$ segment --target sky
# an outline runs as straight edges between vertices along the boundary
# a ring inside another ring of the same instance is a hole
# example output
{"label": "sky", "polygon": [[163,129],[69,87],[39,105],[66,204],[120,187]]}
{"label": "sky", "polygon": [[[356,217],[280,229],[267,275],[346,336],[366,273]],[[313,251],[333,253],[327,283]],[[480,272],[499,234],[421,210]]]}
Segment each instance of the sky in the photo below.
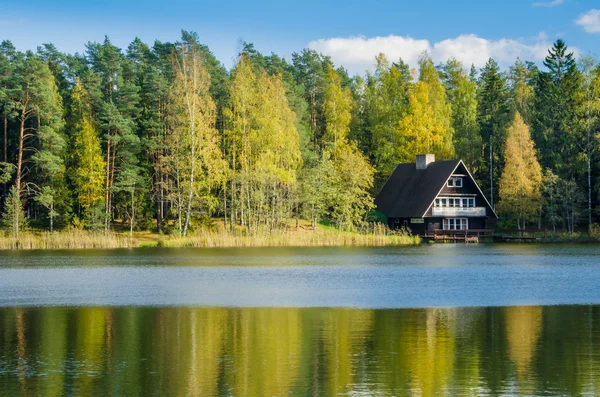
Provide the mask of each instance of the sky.
{"label": "sky", "polygon": [[436,63],[455,57],[466,65],[483,66],[489,57],[493,57],[505,68],[518,57],[540,63],[555,40],[561,37],[576,54],[600,57],[600,0],[481,0],[343,1],[307,0],[294,2],[262,0],[238,1],[148,0],[144,1],[92,0],[1,0],[0,25],[0,40],[10,40],[20,50],[35,49],[39,44],[51,42],[62,52],[84,52],[86,42],[103,41],[106,34],[112,43],[124,49],[136,36],[146,42],[178,40],[182,29],[197,32],[200,38],[227,68],[232,66],[242,41],[252,42],[262,54],[276,53],[289,59],[292,53],[307,47],[331,56],[336,65],[343,65],[352,75],[373,69],[375,55],[383,51],[392,61],[401,58],[413,66],[423,51],[427,51]]}

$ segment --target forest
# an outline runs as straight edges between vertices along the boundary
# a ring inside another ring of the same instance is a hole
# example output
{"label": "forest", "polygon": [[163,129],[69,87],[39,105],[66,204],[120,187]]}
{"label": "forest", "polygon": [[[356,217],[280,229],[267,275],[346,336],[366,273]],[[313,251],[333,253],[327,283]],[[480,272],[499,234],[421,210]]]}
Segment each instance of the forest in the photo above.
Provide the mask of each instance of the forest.
{"label": "forest", "polygon": [[374,60],[374,71],[352,76],[326,56],[308,49],[293,53],[289,61],[275,54],[263,55],[250,43],[241,43],[236,63],[229,71],[193,33],[184,31],[176,43],[155,41],[151,46],[136,38],[125,50],[115,47],[107,37],[102,43],[87,43],[83,54],[62,54],[51,44],[43,44],[35,51],[20,52],[8,40],[0,43],[0,185],[2,220],[7,234],[17,236],[25,230],[146,230],[182,236],[220,222],[226,230],[252,234],[287,229],[301,220],[315,226],[321,222],[345,230],[356,230],[380,219],[372,200],[398,163],[413,162],[416,154],[433,153],[437,159],[463,159],[500,217],[499,226],[523,228],[533,226],[568,232],[597,230],[599,195],[600,65],[597,58],[575,55],[561,39],[555,42],[541,65],[520,59],[504,70],[491,58],[481,70],[453,59],[437,65],[423,52],[415,70],[401,59],[389,61],[383,53]]}

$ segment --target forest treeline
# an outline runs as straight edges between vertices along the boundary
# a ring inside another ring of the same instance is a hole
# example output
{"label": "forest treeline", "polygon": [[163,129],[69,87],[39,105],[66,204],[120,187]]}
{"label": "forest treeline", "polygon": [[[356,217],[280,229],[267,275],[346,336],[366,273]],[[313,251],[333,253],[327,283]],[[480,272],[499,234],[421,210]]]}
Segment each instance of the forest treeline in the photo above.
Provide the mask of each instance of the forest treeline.
{"label": "forest treeline", "polygon": [[436,66],[425,52],[414,70],[401,60],[390,61],[383,55],[377,56],[375,71],[353,77],[326,56],[306,48],[289,59],[259,53],[252,44],[242,43],[237,63],[228,71],[194,33],[184,31],[179,42],[147,44],[136,38],[124,51],[106,39],[101,43],[88,43],[83,54],[62,54],[51,44],[40,45],[36,52],[20,52],[8,40],[0,44],[0,116],[2,133],[0,177],[4,226],[15,236],[26,227],[53,229],[74,227],[108,231],[118,225],[184,235],[220,216],[227,228],[256,232],[287,228],[293,220],[326,221],[348,230],[375,218],[373,198],[398,163],[413,162],[416,154],[433,152],[438,160],[462,158],[501,217],[502,224],[523,227],[532,223],[572,231],[578,226],[592,225],[599,193],[594,187],[598,177],[597,151],[600,126],[600,68],[595,58],[576,59],[561,39],[553,45],[541,67],[531,62],[518,60],[504,72],[492,58],[479,70],[452,59]]}

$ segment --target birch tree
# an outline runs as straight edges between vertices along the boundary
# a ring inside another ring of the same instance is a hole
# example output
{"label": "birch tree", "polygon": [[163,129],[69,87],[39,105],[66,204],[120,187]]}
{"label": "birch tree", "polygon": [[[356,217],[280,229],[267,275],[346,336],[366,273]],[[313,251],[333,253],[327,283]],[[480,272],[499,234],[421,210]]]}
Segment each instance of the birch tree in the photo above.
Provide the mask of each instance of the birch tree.
{"label": "birch tree", "polygon": [[209,214],[216,208],[218,201],[212,190],[221,183],[224,177],[225,164],[219,146],[219,136],[215,127],[216,119],[216,107],[210,95],[210,77],[203,63],[198,45],[195,41],[184,41],[177,44],[177,50],[172,57],[172,63],[175,74],[172,96],[176,112],[176,123],[171,142],[171,149],[174,158],[173,165],[178,178],[177,193],[180,198],[178,213],[180,232],[186,237],[191,224],[192,213]]}

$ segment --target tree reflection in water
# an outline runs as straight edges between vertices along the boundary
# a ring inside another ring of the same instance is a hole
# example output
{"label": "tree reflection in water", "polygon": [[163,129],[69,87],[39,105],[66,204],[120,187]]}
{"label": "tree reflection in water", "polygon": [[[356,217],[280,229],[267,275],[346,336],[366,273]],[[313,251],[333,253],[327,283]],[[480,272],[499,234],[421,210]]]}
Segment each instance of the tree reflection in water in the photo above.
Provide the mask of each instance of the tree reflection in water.
{"label": "tree reflection in water", "polygon": [[0,309],[0,394],[54,396],[67,394],[88,395],[139,395],[258,396],[351,395],[361,393],[372,395],[536,395],[594,395],[598,389],[600,354],[595,348],[599,343],[600,315],[594,306],[550,306],[541,307],[364,310],[327,308],[73,308],[63,307]]}

